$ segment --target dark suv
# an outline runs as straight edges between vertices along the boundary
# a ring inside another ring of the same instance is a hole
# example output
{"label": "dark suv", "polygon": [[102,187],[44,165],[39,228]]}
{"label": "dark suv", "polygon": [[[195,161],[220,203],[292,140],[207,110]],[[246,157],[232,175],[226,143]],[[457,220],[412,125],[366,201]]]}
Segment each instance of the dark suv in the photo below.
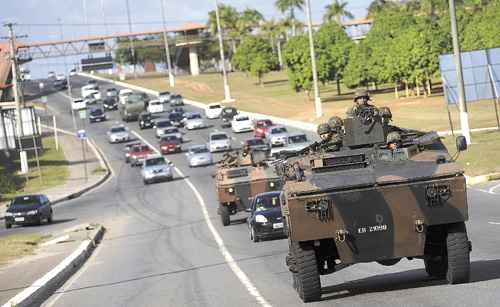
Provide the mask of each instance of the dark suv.
{"label": "dark suv", "polygon": [[38,194],[40,195],[27,195],[14,198],[8,206],[8,208],[5,214],[5,226],[7,229],[12,227],[13,225],[40,224],[44,221],[51,224],[53,220],[53,211],[51,203],[46,195]]}

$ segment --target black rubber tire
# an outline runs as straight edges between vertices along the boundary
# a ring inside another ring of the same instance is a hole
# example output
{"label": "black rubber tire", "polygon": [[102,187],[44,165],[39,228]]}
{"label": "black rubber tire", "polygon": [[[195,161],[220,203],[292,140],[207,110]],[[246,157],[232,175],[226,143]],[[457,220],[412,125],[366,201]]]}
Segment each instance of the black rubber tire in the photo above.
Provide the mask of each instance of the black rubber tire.
{"label": "black rubber tire", "polygon": [[12,224],[5,222],[5,228],[7,229],[11,229],[12,228]]}
{"label": "black rubber tire", "polygon": [[318,269],[317,261],[314,249],[312,245],[297,243],[292,243],[297,272],[295,275],[296,279],[296,287],[300,298],[305,302],[311,302],[321,300],[321,286],[320,275]]}
{"label": "black rubber tire", "polygon": [[429,276],[434,277],[440,279],[444,279],[446,276],[447,266],[446,259],[447,258],[443,257],[442,258],[434,259],[430,259],[424,260],[425,266],[426,271]]}
{"label": "black rubber tire", "polygon": [[255,243],[260,241],[260,240],[256,234],[255,233],[255,228],[254,230],[253,226],[250,227],[250,232],[251,240]]}
{"label": "black rubber tire", "polygon": [[47,223],[50,224],[54,223],[53,222],[53,213],[51,212],[47,219]]}
{"label": "black rubber tire", "polygon": [[446,240],[447,254],[447,265],[446,278],[449,284],[453,284],[466,283],[470,281],[470,248],[465,223],[459,223],[449,226]]}
{"label": "black rubber tire", "polygon": [[220,211],[221,221],[223,226],[229,226],[230,224],[230,215],[228,206],[225,206],[221,205],[220,207]]}

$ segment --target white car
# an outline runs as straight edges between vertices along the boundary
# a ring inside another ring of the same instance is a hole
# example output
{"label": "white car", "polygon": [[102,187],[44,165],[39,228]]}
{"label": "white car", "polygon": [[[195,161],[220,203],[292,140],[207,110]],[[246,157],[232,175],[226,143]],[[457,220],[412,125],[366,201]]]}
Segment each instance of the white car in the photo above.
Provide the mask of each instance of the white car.
{"label": "white car", "polygon": [[217,103],[208,104],[205,110],[205,114],[208,119],[215,119],[220,117],[221,113],[223,108],[221,104]]}
{"label": "white car", "polygon": [[205,145],[195,145],[188,148],[188,153],[187,151],[186,156],[188,161],[189,167],[193,167],[204,166],[213,164],[213,156]]}
{"label": "white car", "polygon": [[270,147],[279,146],[284,146],[287,144],[289,135],[287,130],[286,127],[282,126],[274,126],[270,128],[269,128],[266,133],[266,141],[272,146]]}
{"label": "white car", "polygon": [[237,115],[239,116],[235,116],[231,122],[231,127],[232,131],[236,133],[253,131],[253,124],[249,117],[244,115]]}
{"label": "white car", "polygon": [[158,96],[159,101],[161,101],[163,103],[169,103],[170,101],[170,99],[172,95],[170,92],[160,92]]}
{"label": "white car", "polygon": [[88,97],[91,94],[96,93],[94,92],[98,91],[98,86],[95,84],[88,84],[90,85],[86,85],[81,88],[81,97],[86,98],[84,97]]}
{"label": "white car", "polygon": [[86,109],[87,105],[86,106],[86,101],[80,98],[76,99],[74,99],[71,104],[71,107],[73,111],[77,111],[81,110]]}
{"label": "white car", "polygon": [[107,132],[108,138],[109,143],[115,143],[126,142],[130,140],[129,129],[121,125],[118,126],[114,126]]}
{"label": "white car", "polygon": [[171,124],[170,120],[160,120],[155,122],[154,128],[156,128],[156,132],[155,133],[157,138],[161,138],[164,134],[163,131],[167,128],[173,127],[172,122]]}
{"label": "white car", "polygon": [[94,100],[100,100],[102,97],[100,91],[96,90],[90,90],[88,91],[87,91],[85,96],[82,96],[85,98],[90,98]]}
{"label": "white car", "polygon": [[47,78],[50,79],[57,77],[56,76],[55,72],[51,72],[53,71],[49,72],[48,73]]}
{"label": "white car", "polygon": [[57,74],[56,76],[56,80],[57,80],[61,81],[66,79],[65,75],[63,74]]}
{"label": "white car", "polygon": [[161,113],[165,111],[164,107],[164,103],[160,100],[153,100],[149,102],[148,108],[147,108],[149,113],[153,114],[157,113]]}
{"label": "white car", "polygon": [[228,135],[224,132],[212,132],[209,136],[208,148],[211,153],[215,152],[232,150],[231,149],[231,141]]}
{"label": "white car", "polygon": [[200,129],[207,127],[200,113],[195,112],[191,112],[193,113],[188,113],[184,114],[184,117],[181,122],[181,125],[183,125],[185,129],[189,130]]}
{"label": "white car", "polygon": [[133,91],[129,89],[123,89],[119,91],[119,100],[120,104],[124,105],[126,102],[129,96],[133,94]]}

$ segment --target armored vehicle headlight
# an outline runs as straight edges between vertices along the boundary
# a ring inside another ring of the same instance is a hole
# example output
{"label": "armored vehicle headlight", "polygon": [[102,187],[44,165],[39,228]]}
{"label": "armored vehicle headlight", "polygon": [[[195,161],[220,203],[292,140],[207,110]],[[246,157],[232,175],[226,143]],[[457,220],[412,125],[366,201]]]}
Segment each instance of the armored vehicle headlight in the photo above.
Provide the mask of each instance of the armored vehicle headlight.
{"label": "armored vehicle headlight", "polygon": [[255,220],[258,223],[266,223],[268,222],[267,218],[263,215],[256,215]]}
{"label": "armored vehicle headlight", "polygon": [[272,189],[273,188],[277,185],[273,182],[270,182],[269,185]]}
{"label": "armored vehicle headlight", "polygon": [[232,194],[233,192],[234,194],[234,188],[230,187],[228,190],[228,192]]}

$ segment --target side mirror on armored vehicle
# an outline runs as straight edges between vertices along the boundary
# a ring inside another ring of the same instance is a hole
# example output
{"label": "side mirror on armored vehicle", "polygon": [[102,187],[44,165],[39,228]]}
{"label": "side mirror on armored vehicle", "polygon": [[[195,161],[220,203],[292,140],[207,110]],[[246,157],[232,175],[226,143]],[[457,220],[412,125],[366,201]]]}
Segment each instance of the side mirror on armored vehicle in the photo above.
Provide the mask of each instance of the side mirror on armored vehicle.
{"label": "side mirror on armored vehicle", "polygon": [[462,151],[466,151],[468,147],[467,141],[465,137],[463,136],[458,136],[456,139],[456,145],[457,151],[461,152]]}

